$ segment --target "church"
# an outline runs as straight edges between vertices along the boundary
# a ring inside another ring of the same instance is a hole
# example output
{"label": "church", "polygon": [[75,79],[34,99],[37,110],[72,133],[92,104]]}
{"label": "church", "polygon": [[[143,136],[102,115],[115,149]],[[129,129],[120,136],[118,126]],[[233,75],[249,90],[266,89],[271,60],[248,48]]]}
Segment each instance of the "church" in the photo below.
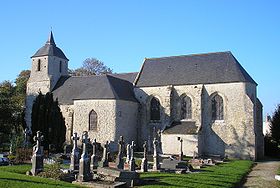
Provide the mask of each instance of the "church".
{"label": "church", "polygon": [[88,131],[89,137],[103,144],[109,140],[111,150],[116,152],[118,137],[123,136],[126,143],[134,140],[139,151],[146,140],[148,144],[148,149],[152,151],[152,142],[155,137],[159,141],[160,151],[164,154],[178,154],[180,150],[180,144],[179,140],[183,140],[183,151],[185,155],[192,156],[195,152],[199,155],[217,155],[223,157],[257,160],[262,158],[264,154],[264,140],[262,130],[262,105],[257,96],[257,84],[241,65],[231,52],[221,52],[176,56],[153,58],[145,58],[141,68],[139,72],[90,76],[68,76],[68,59],[62,50],[56,46],[52,32],[47,41],[31,58],[32,64],[30,77],[27,84],[26,110],[25,119],[28,127],[32,127],[31,122],[32,105],[39,91],[43,93],[52,92],[55,99],[57,99],[65,120],[66,130],[66,141],[70,144],[72,133],[77,132],[79,136],[84,131]]}

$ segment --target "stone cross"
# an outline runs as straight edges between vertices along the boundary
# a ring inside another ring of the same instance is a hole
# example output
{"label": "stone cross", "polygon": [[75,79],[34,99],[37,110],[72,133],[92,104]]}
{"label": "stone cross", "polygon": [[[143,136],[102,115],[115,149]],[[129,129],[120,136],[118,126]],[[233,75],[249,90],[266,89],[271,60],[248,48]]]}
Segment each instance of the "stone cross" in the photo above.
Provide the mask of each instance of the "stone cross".
{"label": "stone cross", "polygon": [[126,163],[129,163],[131,156],[130,144],[127,144],[126,152],[127,150],[126,157]]}
{"label": "stone cross", "polygon": [[134,150],[135,144],[133,140],[131,146],[130,144],[131,155],[129,163],[129,170],[131,171],[135,171],[136,164],[135,163],[134,154]]}
{"label": "stone cross", "polygon": [[183,138],[182,140],[179,136],[178,139],[180,142],[180,148],[179,161],[182,161],[183,159]]}
{"label": "stone cross", "polygon": [[159,170],[159,158],[157,150],[158,142],[154,137],[154,139],[153,144],[154,148],[153,161],[154,159],[153,170]]}
{"label": "stone cross", "polygon": [[78,171],[79,169],[79,165],[80,153],[79,149],[77,145],[77,141],[79,140],[79,136],[78,138],[76,131],[71,138],[72,139],[74,144],[73,147],[71,154],[71,157],[70,170]]}
{"label": "stone cross", "polygon": [[37,135],[35,136],[34,137],[34,141],[36,141],[35,151],[34,152],[32,158],[32,167],[31,172],[33,176],[37,175],[38,173],[43,171],[43,154],[41,150],[41,143],[43,140],[43,136],[40,131],[37,131]]}
{"label": "stone cross", "polygon": [[108,150],[109,144],[107,140],[104,146],[103,155],[103,157],[101,161],[101,167],[108,167],[109,166],[108,157]]}
{"label": "stone cross", "polygon": [[78,181],[82,182],[91,180],[92,178],[90,171],[90,158],[88,154],[88,151],[87,146],[89,142],[88,133],[87,131],[84,131],[82,137],[83,148],[83,152],[81,156],[81,158],[79,162],[80,163],[79,170]]}
{"label": "stone cross", "polygon": [[93,149],[91,159],[91,170],[93,170],[97,168],[98,166],[97,151],[97,143],[95,138],[94,141],[92,143]]}
{"label": "stone cross", "polygon": [[125,144],[123,140],[123,136],[120,136],[120,139],[118,143],[119,144],[119,148],[118,155],[116,161],[116,167],[119,169],[124,169],[124,163],[123,156],[124,144]]}
{"label": "stone cross", "polygon": [[147,145],[147,141],[145,141],[143,145],[143,150],[144,148],[143,156],[144,154],[141,164],[141,171],[143,172],[147,172],[148,170],[147,154],[147,148],[148,150]]}

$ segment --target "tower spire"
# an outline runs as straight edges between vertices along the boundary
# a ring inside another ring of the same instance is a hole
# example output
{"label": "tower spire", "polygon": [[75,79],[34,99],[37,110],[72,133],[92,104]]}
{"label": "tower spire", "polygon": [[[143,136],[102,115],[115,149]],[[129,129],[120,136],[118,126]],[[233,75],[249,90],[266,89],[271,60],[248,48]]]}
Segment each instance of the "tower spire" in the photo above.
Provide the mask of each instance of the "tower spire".
{"label": "tower spire", "polygon": [[51,31],[48,39],[46,43],[47,44],[56,46],[55,45],[57,44],[55,44],[53,35],[52,31]]}

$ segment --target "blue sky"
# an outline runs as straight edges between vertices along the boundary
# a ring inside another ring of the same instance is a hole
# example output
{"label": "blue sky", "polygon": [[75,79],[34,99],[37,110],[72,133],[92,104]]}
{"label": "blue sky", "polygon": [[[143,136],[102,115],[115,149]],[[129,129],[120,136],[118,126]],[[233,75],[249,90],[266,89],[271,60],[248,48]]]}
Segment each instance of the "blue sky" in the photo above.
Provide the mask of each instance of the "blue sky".
{"label": "blue sky", "polygon": [[31,65],[30,57],[45,43],[52,27],[56,43],[65,53],[69,60],[69,68],[76,68],[81,66],[83,60],[89,57],[94,57],[102,61],[116,72],[135,72],[139,70],[145,57],[157,57],[221,51],[231,51],[242,65],[258,84],[258,95],[264,106],[264,114],[273,112],[276,106],[280,101],[279,71],[280,37],[280,1],[276,0],[233,0],[196,0],[168,1],[164,0],[120,1],[79,1],[63,0],[57,1],[53,0],[43,1],[34,0],[22,1],[9,0],[0,2],[0,37],[1,41],[0,50],[0,81],[7,80],[14,80],[21,70],[29,69]]}

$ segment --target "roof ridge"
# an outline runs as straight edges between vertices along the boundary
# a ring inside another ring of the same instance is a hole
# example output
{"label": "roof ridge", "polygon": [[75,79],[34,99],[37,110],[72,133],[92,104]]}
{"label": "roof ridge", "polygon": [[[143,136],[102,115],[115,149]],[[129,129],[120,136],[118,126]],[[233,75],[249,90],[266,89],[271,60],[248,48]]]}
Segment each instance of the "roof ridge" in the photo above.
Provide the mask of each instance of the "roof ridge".
{"label": "roof ridge", "polygon": [[201,53],[196,54],[180,55],[168,56],[160,57],[144,58],[146,60],[154,59],[158,59],[173,58],[181,57],[196,56],[209,55],[214,54],[227,53],[232,54],[231,51],[223,51],[221,52],[217,52]]}

